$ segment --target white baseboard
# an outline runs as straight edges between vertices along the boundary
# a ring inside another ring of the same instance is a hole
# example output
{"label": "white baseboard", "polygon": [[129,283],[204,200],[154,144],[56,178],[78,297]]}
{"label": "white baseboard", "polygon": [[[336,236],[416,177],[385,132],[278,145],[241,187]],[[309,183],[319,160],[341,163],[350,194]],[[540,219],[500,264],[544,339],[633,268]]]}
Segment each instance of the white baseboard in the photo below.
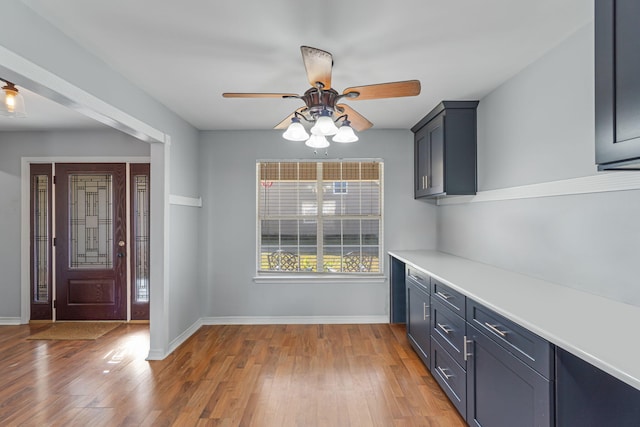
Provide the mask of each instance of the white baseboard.
{"label": "white baseboard", "polygon": [[374,316],[234,316],[212,317],[206,317],[201,319],[203,325],[255,325],[278,324],[362,324],[389,323],[389,317],[386,315],[378,315]]}
{"label": "white baseboard", "polygon": [[0,317],[0,325],[18,325],[23,324],[23,323],[20,317]]}
{"label": "white baseboard", "polygon": [[201,319],[199,319],[177,337],[169,343],[169,347],[166,352],[161,349],[150,349],[149,353],[146,360],[163,360],[182,344],[198,330],[203,324]]}

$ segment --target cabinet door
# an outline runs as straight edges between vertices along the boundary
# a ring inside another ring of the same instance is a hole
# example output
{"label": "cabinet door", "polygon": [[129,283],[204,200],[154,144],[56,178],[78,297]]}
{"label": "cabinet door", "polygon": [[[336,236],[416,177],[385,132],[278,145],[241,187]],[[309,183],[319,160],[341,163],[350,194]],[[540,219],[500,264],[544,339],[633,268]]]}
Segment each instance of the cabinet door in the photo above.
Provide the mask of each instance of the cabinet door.
{"label": "cabinet door", "polygon": [[415,198],[427,196],[428,194],[428,183],[429,165],[431,161],[429,138],[426,125],[415,134],[415,151],[414,155],[415,159]]}
{"label": "cabinet door", "polygon": [[430,298],[428,294],[412,283],[408,281],[407,286],[407,334],[410,342],[429,370],[430,368]]}
{"label": "cabinet door", "polygon": [[636,0],[595,0],[595,83],[596,141],[596,161],[602,169],[615,168],[619,165],[601,165],[605,163],[629,161],[635,164],[631,168],[640,168],[640,54],[640,27],[637,20],[640,15],[640,3]]}
{"label": "cabinet door", "polygon": [[493,427],[511,427],[515,426],[548,427],[553,425],[553,384],[473,327],[468,326],[470,356],[467,362],[467,423],[472,426]]}
{"label": "cabinet door", "polygon": [[426,126],[429,140],[430,152],[429,174],[428,181],[428,194],[431,195],[441,194],[445,192],[445,170],[444,166],[445,146],[444,122],[445,116],[441,114]]}
{"label": "cabinet door", "polygon": [[417,132],[415,136],[415,198],[436,195],[444,193],[444,115],[440,114]]}

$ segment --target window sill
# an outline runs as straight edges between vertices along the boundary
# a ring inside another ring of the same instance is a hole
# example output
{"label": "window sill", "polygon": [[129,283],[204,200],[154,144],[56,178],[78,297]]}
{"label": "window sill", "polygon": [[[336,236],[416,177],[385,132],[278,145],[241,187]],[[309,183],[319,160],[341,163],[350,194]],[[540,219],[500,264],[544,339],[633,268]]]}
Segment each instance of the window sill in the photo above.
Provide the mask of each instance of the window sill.
{"label": "window sill", "polygon": [[370,284],[385,283],[387,279],[386,276],[377,274],[351,274],[347,275],[333,274],[261,274],[254,277],[253,279],[255,283],[264,284],[290,283],[301,284],[325,284],[348,283],[366,283]]}

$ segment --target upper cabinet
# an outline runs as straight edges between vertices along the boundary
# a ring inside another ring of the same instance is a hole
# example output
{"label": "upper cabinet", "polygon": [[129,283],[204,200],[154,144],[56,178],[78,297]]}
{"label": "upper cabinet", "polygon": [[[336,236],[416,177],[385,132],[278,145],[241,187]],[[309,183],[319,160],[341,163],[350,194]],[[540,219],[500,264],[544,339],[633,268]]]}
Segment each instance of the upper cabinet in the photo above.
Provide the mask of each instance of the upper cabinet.
{"label": "upper cabinet", "polygon": [[599,170],[616,169],[640,169],[640,26],[637,21],[640,14],[640,2],[636,0],[595,0],[595,132],[596,160]]}
{"label": "upper cabinet", "polygon": [[472,195],[476,193],[476,108],[479,101],[443,101],[418,123],[412,129],[415,135],[414,161],[415,187],[415,198],[430,197],[449,195]]}

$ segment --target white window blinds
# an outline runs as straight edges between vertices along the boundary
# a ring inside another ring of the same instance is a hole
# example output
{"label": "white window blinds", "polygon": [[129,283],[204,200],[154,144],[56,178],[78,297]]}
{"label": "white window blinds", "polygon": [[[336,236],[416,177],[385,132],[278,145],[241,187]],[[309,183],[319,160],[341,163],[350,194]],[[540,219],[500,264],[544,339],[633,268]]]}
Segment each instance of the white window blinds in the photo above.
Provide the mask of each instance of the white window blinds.
{"label": "white window blinds", "polygon": [[263,272],[366,273],[381,273],[382,199],[382,161],[364,161],[349,161],[299,162],[283,161],[258,162],[257,166],[258,271]]}

